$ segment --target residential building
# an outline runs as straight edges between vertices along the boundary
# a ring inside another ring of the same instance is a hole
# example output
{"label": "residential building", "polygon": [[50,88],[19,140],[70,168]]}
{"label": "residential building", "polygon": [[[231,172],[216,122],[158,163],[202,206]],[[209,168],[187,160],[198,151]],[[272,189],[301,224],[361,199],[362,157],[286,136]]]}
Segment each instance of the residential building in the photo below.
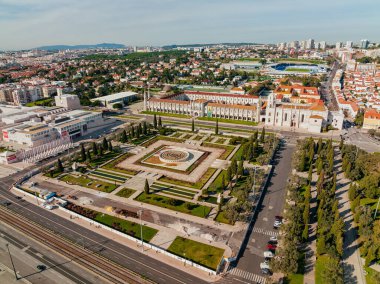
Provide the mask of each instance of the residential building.
{"label": "residential building", "polygon": [[77,95],[69,94],[60,94],[56,96],[55,97],[55,102],[56,106],[61,107],[72,110],[78,109],[82,108],[81,107],[80,101]]}
{"label": "residential building", "polygon": [[367,109],[364,114],[363,127],[363,129],[372,129],[379,130],[380,128],[380,110],[371,109]]}
{"label": "residential building", "polygon": [[367,39],[363,39],[362,41],[361,39],[360,47],[363,49],[367,49],[369,44],[369,41]]}

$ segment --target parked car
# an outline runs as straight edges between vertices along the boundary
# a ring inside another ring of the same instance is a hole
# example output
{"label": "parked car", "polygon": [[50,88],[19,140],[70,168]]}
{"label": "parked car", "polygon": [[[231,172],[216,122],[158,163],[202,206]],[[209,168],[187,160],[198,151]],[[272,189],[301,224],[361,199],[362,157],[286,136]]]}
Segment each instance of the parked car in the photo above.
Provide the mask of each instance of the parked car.
{"label": "parked car", "polygon": [[264,262],[262,263],[260,263],[260,268],[263,269],[268,269],[269,271],[270,268],[268,264]]}
{"label": "parked car", "polygon": [[267,247],[269,250],[276,250],[277,246],[276,245],[268,244]]}
{"label": "parked car", "polygon": [[262,269],[261,272],[265,275],[272,275],[272,272],[268,269]]}
{"label": "parked car", "polygon": [[46,270],[46,266],[44,265],[37,265],[37,269],[41,271],[42,271]]}
{"label": "parked car", "polygon": [[281,221],[282,223],[283,217],[282,216],[276,215],[275,218],[276,221]]}
{"label": "parked car", "polygon": [[277,241],[269,240],[268,243],[268,245],[277,245],[278,242]]}
{"label": "parked car", "polygon": [[264,254],[265,259],[266,258],[270,258],[274,257],[274,253],[270,251],[265,251]]}
{"label": "parked car", "polygon": [[275,221],[273,226],[276,230],[278,228],[283,224],[281,222]]}
{"label": "parked car", "polygon": [[278,242],[278,240],[276,236],[272,236],[271,238],[270,236],[270,241],[277,242]]}

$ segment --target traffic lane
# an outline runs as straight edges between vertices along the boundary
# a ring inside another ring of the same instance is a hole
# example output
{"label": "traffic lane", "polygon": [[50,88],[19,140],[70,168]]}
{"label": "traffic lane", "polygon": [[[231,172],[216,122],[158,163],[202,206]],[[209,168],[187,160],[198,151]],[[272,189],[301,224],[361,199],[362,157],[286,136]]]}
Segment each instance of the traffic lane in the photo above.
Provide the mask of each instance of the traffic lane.
{"label": "traffic lane", "polygon": [[11,194],[3,189],[0,193],[1,196],[11,200],[12,204],[9,207],[16,212],[39,224],[49,228],[57,233],[81,244],[84,240],[85,247],[102,255],[126,267],[159,283],[207,283],[207,282],[177,269],[164,263],[149,257],[143,254],[118,243],[114,241],[60,217],[46,210],[27,202],[22,203]]}
{"label": "traffic lane", "polygon": [[[62,275],[75,283],[93,283],[93,281],[99,281],[96,283],[107,283],[92,275],[94,274],[89,275],[89,272],[74,266],[75,265],[71,260],[65,259],[61,256],[51,251],[49,251],[36,242],[26,238],[25,236],[15,230],[10,228],[6,226],[0,226],[0,234],[3,239],[20,249],[41,263],[47,266],[46,272],[51,269]],[[23,275],[23,278],[27,278],[33,275]],[[50,258],[54,256],[54,259]]]}
{"label": "traffic lane", "polygon": [[[262,275],[260,267],[259,268],[260,263],[264,261],[263,253],[266,249],[267,243],[270,238],[270,232],[277,232],[273,227],[274,219],[276,215],[281,215],[284,207],[285,192],[285,188],[289,174],[291,170],[291,164],[292,154],[295,147],[291,145],[285,145],[278,153],[276,158],[277,164],[274,165],[274,170],[257,217],[247,248],[239,261],[237,266],[238,268],[255,274]],[[255,227],[261,229],[268,234],[256,232]]]}

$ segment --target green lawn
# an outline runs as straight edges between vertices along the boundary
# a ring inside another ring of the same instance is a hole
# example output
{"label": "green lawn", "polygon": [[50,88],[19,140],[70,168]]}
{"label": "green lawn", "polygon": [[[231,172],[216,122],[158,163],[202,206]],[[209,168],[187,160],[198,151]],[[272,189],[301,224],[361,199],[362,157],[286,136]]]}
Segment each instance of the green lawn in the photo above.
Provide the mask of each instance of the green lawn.
{"label": "green lawn", "polygon": [[[222,170],[219,174],[211,184],[208,189],[209,191],[213,191],[220,192],[223,190],[222,187],[222,181],[223,177],[226,173],[226,170]],[[227,185],[227,181],[225,179],[225,186]]]}
{"label": "green lawn", "polygon": [[122,168],[116,167],[117,163],[118,164],[132,155],[133,154],[127,153],[126,153],[104,165],[100,168],[111,170],[122,174],[132,175],[136,175],[137,172],[133,171],[134,170],[129,170]]}
{"label": "green lawn", "polygon": [[238,161],[242,160],[243,153],[243,149],[242,144],[240,147],[236,152],[234,156],[234,158]]}
{"label": "green lawn", "polygon": [[168,249],[168,251],[172,253],[199,264],[211,269],[216,270],[222,258],[224,253],[223,249],[212,246],[181,237],[177,237],[172,243]]}
{"label": "green lawn", "polygon": [[128,178],[122,176],[116,175],[112,173],[99,171],[95,171],[91,172],[91,175],[101,178],[106,179],[113,181],[122,182],[122,183],[126,181]]}
{"label": "green lawn", "polygon": [[232,152],[235,148],[235,146],[229,145],[216,144],[214,143],[204,142],[203,141],[202,146],[207,147],[211,147],[220,149],[224,149],[225,151],[219,158],[219,159],[224,160],[228,158],[228,157]]}
{"label": "green lawn", "polygon": [[168,197],[160,195],[154,194],[149,194],[141,193],[135,200],[153,205],[161,207],[188,214],[204,218],[210,213],[211,209],[210,207],[199,205],[189,202]]}
{"label": "green lawn", "polygon": [[296,68],[286,68],[285,71],[294,72],[298,72],[309,73],[310,71],[310,69]]}
{"label": "green lawn", "polygon": [[197,192],[195,191],[174,186],[170,186],[165,184],[155,182],[151,187],[152,190],[154,190],[154,192],[161,192],[170,195],[178,196],[180,197],[192,199]]}
{"label": "green lawn", "polygon": [[380,272],[378,272],[371,268],[367,267],[365,269],[367,273],[366,278],[366,280],[367,284],[376,284],[380,283],[379,281],[380,277]]}
{"label": "green lawn", "polygon": [[113,159],[119,155],[121,154],[117,152],[108,152],[99,157],[91,160],[89,164],[90,164],[91,167],[96,167],[109,161]]}
{"label": "green lawn", "polygon": [[[138,239],[142,238],[141,237],[141,229],[140,224],[133,222],[129,221],[106,214],[98,213],[96,217],[95,216],[95,220],[101,223],[110,227],[112,227],[113,222],[114,223],[119,223],[121,227],[121,231],[127,234],[135,237]],[[144,225],[142,227],[143,240],[148,243],[156,234],[159,231],[155,229]]]}
{"label": "green lawn", "polygon": [[69,184],[79,185],[80,186],[96,190],[109,193],[113,191],[113,190],[117,188],[117,185],[103,181],[98,180],[84,176],[76,176],[70,175],[68,174],[59,179],[66,182]]}
{"label": "green lawn", "polygon": [[162,177],[159,179],[160,181],[176,185],[188,187],[197,189],[201,189],[207,182],[210,179],[217,169],[213,168],[209,168],[203,176],[195,183],[191,183],[184,181],[173,179],[166,177]]}
{"label": "green lawn", "polygon": [[123,188],[123,189],[119,191],[116,195],[120,197],[128,198],[133,194],[137,191],[136,190],[128,188]]}
{"label": "green lawn", "polygon": [[42,99],[32,102],[26,104],[27,107],[40,106],[52,106],[53,104],[54,99],[52,98],[45,98],[47,99]]}
{"label": "green lawn", "polygon": [[143,111],[140,113],[145,114],[154,115],[155,113],[158,117],[159,116],[176,117],[179,118],[191,118],[191,116],[189,115],[179,114],[169,113],[159,112],[147,111]]}
{"label": "green lawn", "polygon": [[229,219],[228,220],[225,216],[225,212],[223,211],[222,211],[218,213],[215,219],[215,221],[222,223],[229,224],[229,225],[233,225],[234,224],[230,222]]}
{"label": "green lawn", "polygon": [[221,123],[228,123],[244,125],[255,126],[259,125],[258,124],[257,122],[249,121],[238,120],[230,119],[217,118],[207,117],[199,117],[198,120],[209,121],[217,121]]}

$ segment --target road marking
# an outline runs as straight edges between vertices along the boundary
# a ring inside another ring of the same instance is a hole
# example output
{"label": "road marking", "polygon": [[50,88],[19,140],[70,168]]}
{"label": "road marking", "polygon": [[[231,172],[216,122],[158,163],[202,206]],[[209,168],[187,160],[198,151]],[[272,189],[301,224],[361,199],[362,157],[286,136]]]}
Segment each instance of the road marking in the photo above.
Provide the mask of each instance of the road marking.
{"label": "road marking", "polygon": [[261,284],[265,284],[266,282],[266,278],[262,276],[237,268],[233,268],[227,272],[231,274],[245,279],[250,281],[254,281]]}
{"label": "road marking", "polygon": [[277,236],[280,234],[277,232],[272,231],[268,230],[265,230],[261,228],[258,228],[254,227],[253,232],[262,234],[270,236]]}

